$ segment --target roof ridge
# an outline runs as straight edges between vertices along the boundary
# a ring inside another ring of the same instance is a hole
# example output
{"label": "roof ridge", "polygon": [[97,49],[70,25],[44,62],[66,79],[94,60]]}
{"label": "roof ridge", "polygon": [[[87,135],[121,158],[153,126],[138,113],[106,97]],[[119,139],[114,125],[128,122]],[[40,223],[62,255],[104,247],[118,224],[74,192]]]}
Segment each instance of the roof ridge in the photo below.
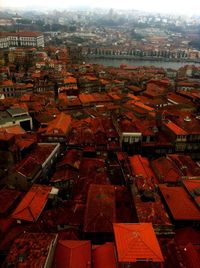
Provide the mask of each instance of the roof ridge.
{"label": "roof ridge", "polygon": [[63,241],[68,241],[73,242],[71,241],[78,242],[79,242],[79,244],[72,248],[67,245],[60,244],[66,248],[73,249],[74,248],[78,248],[82,246],[83,245],[87,244],[88,242],[88,240],[70,240],[68,239]]}
{"label": "roof ridge", "polygon": [[[161,260],[160,256],[153,251],[143,239],[142,240],[141,233],[140,232],[146,229],[145,228],[144,226],[143,229],[138,230],[134,230],[134,231],[131,229],[131,230],[128,228],[126,228],[122,225],[121,225],[118,227],[126,229],[127,231],[136,232],[139,233],[139,237],[142,242],[150,251],[151,252],[156,256],[157,256],[158,259]],[[130,241],[131,245],[133,243],[135,245],[134,241],[132,240]]]}
{"label": "roof ridge", "polygon": [[[159,258],[158,254],[155,253],[148,245],[143,239],[142,241],[150,250],[151,251],[155,254],[153,255],[156,255],[160,260],[160,256]],[[145,230],[145,226],[142,230],[141,228],[141,231]],[[140,237],[142,240],[141,234]],[[153,228],[152,227],[152,229],[153,229]]]}
{"label": "roof ridge", "polygon": [[[33,201],[33,200],[35,197],[37,193],[38,192],[34,192],[32,197],[28,204],[19,211],[17,213],[13,213],[12,215],[16,215],[22,212],[26,209],[28,209],[31,215],[33,216],[31,211],[30,210],[30,205]],[[35,219],[34,216],[33,219]],[[23,199],[22,200],[23,202]]]}

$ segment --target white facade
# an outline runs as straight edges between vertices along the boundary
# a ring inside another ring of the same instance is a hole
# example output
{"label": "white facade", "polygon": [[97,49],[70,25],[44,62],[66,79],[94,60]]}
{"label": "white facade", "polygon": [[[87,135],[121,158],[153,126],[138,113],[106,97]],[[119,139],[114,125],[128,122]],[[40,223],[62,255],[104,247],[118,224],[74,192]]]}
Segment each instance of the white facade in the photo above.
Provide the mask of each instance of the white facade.
{"label": "white facade", "polygon": [[0,48],[17,47],[44,47],[44,38],[43,34],[38,34],[30,32],[30,34],[26,33],[26,34],[22,32],[23,33],[18,32],[20,33],[7,33],[6,35],[2,36],[0,36]]}

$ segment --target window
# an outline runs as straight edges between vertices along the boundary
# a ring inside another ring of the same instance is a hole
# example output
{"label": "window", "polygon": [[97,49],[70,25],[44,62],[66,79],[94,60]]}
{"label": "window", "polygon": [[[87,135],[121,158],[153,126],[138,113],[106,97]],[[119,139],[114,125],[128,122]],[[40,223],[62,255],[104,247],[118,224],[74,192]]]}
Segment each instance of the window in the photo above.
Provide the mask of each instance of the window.
{"label": "window", "polygon": [[129,137],[124,137],[124,142],[128,142],[129,141]]}

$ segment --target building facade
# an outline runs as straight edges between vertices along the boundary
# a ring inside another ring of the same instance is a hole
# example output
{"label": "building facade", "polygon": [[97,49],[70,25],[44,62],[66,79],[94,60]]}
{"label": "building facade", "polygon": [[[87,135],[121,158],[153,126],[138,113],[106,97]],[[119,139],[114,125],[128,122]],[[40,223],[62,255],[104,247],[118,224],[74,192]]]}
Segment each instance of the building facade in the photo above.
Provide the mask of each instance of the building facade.
{"label": "building facade", "polygon": [[44,36],[42,33],[36,32],[20,32],[14,33],[6,32],[2,32],[0,35],[0,48],[17,47],[44,47]]}

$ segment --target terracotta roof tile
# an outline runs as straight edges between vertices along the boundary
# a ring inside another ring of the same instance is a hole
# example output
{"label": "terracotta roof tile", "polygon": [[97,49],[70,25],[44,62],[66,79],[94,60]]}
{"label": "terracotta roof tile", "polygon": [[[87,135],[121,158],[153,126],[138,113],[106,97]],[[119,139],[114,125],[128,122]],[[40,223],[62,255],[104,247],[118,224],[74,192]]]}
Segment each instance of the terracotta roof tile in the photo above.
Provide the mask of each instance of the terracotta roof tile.
{"label": "terracotta roof tile", "polygon": [[175,240],[177,244],[181,246],[185,246],[189,243],[195,244],[199,244],[200,238],[200,231],[197,227],[195,230],[195,227],[183,227],[181,228],[177,228],[175,236]]}
{"label": "terracotta roof tile", "polygon": [[130,224],[118,223],[113,224],[118,257],[119,262],[125,262],[134,263],[138,261],[151,262],[162,262],[164,261],[158,242],[151,223]]}
{"label": "terracotta roof tile", "polygon": [[112,223],[116,221],[115,197],[115,191],[114,186],[109,185],[105,185],[91,184],[88,193],[87,202],[84,220],[84,232],[112,232]]}
{"label": "terracotta roof tile", "polygon": [[93,250],[93,256],[94,264],[94,268],[117,268],[117,262],[115,252],[115,248],[113,243],[108,242],[102,245],[96,246]]}
{"label": "terracotta roof tile", "polygon": [[[47,259],[52,252],[52,249],[55,245],[57,241],[57,234],[49,233],[31,233],[25,232],[22,234],[14,241],[9,253],[7,256],[6,261],[6,266],[23,267],[31,267],[29,268],[38,267],[45,267],[47,262]],[[48,260],[49,265],[51,266],[52,261]]]}
{"label": "terracotta roof tile", "polygon": [[171,213],[175,221],[176,220],[189,220],[200,221],[200,211],[189,195],[183,187],[169,187],[165,185],[160,185],[159,188]]}
{"label": "terracotta roof tile", "polygon": [[131,165],[132,170],[135,177],[135,181],[137,186],[139,190],[150,189],[154,190],[154,184],[157,180],[156,181],[156,177],[152,169],[151,168],[150,163],[148,159],[140,156],[141,155],[136,155],[134,156],[129,158]]}
{"label": "terracotta roof tile", "polygon": [[2,213],[6,213],[10,207],[14,204],[21,194],[22,193],[16,190],[7,189],[3,189],[1,190],[0,191],[0,205],[1,203],[0,210],[0,214]]}
{"label": "terracotta roof tile", "polygon": [[184,252],[184,259],[186,262],[187,268],[200,268],[200,247],[198,246],[194,246],[193,244],[189,243],[190,244],[186,245],[183,252]]}
{"label": "terracotta roof tile", "polygon": [[185,180],[184,179],[183,184],[191,196],[199,207],[200,207],[200,179],[187,179],[189,180]]}
{"label": "terracotta roof tile", "polygon": [[165,123],[165,126],[169,129],[174,133],[177,135],[182,135],[186,136],[188,133],[176,124],[171,121],[167,121],[169,122]]}
{"label": "terracotta roof tile", "polygon": [[24,197],[15,210],[12,215],[12,218],[14,218],[18,220],[23,220],[33,222],[37,221],[37,220],[41,213],[48,199],[48,196],[52,188],[47,186],[38,185],[34,184]]}
{"label": "terracotta roof tile", "polygon": [[83,241],[75,240],[59,240],[57,246],[55,256],[55,267],[60,268],[90,268],[91,266],[91,246],[90,241],[86,241],[82,240]]}
{"label": "terracotta roof tile", "polygon": [[175,183],[181,181],[183,174],[171,160],[165,157],[161,157],[157,159],[152,161],[151,163],[154,171],[158,178],[160,182],[168,182]]}
{"label": "terracotta roof tile", "polygon": [[196,177],[200,176],[200,168],[196,163],[196,162],[192,160],[191,156],[187,155],[170,154],[166,156],[171,159],[177,166],[182,172],[184,176],[192,177]]}
{"label": "terracotta roof tile", "polygon": [[[49,122],[46,133],[47,135],[52,134],[57,134],[66,135],[68,132],[71,125],[71,116],[64,113],[59,113],[61,114],[57,115],[57,118],[50,122]],[[58,134],[57,132],[58,130]]]}

